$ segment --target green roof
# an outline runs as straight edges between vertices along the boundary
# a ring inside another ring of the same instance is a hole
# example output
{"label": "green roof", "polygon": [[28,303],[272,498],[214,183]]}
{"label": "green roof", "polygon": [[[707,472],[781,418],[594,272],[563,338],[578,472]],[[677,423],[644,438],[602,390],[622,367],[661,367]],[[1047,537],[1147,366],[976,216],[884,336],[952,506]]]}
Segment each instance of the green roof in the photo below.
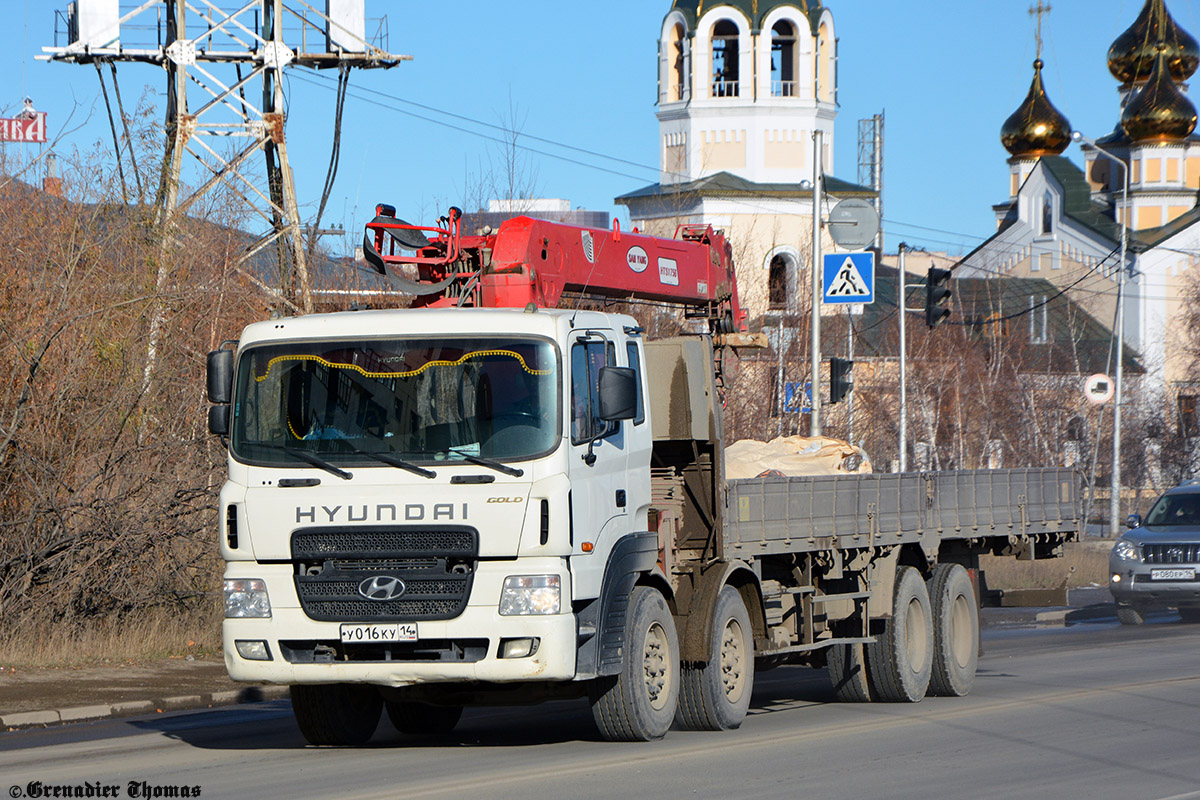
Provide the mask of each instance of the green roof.
{"label": "green roof", "polygon": [[[811,198],[812,188],[802,188],[801,183],[757,183],[725,171],[688,182],[664,185],[656,183],[615,198],[614,202],[625,205],[634,200],[683,195],[693,195],[699,197],[760,197],[764,196],[794,198]],[[830,195],[874,197],[876,193],[873,189],[830,176],[825,176],[825,191]]]}
{"label": "green roof", "polygon": [[1103,207],[1093,203],[1091,199],[1091,188],[1082,170],[1068,159],[1061,156],[1048,156],[1041,159],[1043,164],[1063,188],[1063,215],[1114,243],[1120,240],[1120,232],[1121,226],[1105,213]]}
{"label": "green roof", "polygon": [[808,18],[812,35],[816,35],[822,8],[821,0],[796,0],[792,1],[772,0],[673,0],[670,11],[681,11],[687,21],[689,29],[694,29],[698,19],[708,11],[723,6],[737,9],[750,20],[752,29],[756,31],[761,29],[762,22],[770,12],[779,7],[784,6],[795,8]]}

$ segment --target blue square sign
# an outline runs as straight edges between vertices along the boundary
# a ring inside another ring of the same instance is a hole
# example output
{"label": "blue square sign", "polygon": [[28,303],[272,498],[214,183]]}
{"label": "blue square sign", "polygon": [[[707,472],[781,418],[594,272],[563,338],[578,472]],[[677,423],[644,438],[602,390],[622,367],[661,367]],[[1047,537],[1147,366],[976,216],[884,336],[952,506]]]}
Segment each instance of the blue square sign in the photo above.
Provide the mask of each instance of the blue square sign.
{"label": "blue square sign", "polygon": [[872,304],[875,298],[874,287],[875,281],[874,252],[860,252],[858,253],[826,254],[823,258],[823,302],[827,304]]}

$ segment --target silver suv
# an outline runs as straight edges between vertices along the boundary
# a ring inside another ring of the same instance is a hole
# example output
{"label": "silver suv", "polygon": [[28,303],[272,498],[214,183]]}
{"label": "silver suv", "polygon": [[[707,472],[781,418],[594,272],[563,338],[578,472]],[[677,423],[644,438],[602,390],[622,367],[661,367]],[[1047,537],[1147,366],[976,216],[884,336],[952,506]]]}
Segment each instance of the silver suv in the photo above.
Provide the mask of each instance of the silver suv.
{"label": "silver suv", "polygon": [[1144,520],[1137,513],[1128,517],[1127,524],[1131,529],[1116,542],[1110,554],[1110,589],[1115,601],[1119,621],[1124,624],[1141,624],[1148,610],[1170,606],[1177,608],[1184,622],[1200,622],[1200,480],[1191,480],[1167,491],[1157,499]]}

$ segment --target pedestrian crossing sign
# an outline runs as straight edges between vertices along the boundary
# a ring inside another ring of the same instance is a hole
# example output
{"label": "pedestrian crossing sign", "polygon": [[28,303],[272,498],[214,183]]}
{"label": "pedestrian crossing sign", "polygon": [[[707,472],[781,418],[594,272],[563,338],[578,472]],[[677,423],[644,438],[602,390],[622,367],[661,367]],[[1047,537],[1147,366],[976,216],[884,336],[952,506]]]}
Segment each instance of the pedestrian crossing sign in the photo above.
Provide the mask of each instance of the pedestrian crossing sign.
{"label": "pedestrian crossing sign", "polygon": [[827,304],[869,304],[874,302],[875,267],[873,251],[856,253],[826,254],[823,261],[823,302]]}

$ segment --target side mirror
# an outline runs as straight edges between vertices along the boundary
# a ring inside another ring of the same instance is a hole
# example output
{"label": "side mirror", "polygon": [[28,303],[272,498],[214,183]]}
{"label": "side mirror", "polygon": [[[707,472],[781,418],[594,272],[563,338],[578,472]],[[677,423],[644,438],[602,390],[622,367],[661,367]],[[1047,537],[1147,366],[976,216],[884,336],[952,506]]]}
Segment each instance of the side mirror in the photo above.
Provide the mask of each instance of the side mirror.
{"label": "side mirror", "polygon": [[208,412],[208,426],[210,434],[225,437],[229,436],[231,406],[227,404],[210,405]]}
{"label": "side mirror", "polygon": [[627,367],[603,367],[599,370],[598,383],[599,417],[608,422],[632,419],[637,415],[637,375],[634,369]]}
{"label": "side mirror", "polygon": [[233,377],[234,354],[233,350],[223,349],[207,353],[207,391],[209,402],[217,404],[227,404],[231,401]]}
{"label": "side mirror", "polygon": [[1126,526],[1131,529],[1140,527],[1142,524],[1142,517],[1138,514],[1130,514],[1126,519]]}

